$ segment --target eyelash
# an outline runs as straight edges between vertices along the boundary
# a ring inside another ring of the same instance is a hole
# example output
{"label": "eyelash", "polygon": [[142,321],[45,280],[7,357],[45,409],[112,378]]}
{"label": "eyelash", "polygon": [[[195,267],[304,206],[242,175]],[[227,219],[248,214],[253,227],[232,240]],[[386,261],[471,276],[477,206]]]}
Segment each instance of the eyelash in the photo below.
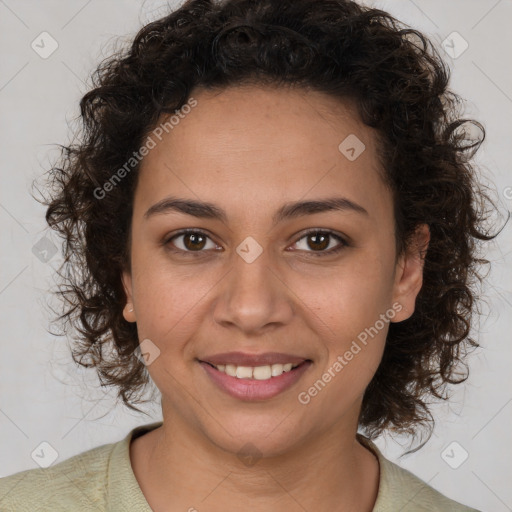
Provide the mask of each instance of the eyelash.
{"label": "eyelash", "polygon": [[[348,242],[339,235],[332,231],[328,230],[323,230],[312,228],[303,233],[302,235],[294,244],[298,243],[301,240],[312,234],[321,234],[329,236],[339,241],[341,243],[336,247],[327,251],[305,251],[315,257],[327,256],[339,253],[343,249],[349,246]],[[212,238],[205,232],[199,229],[186,229],[180,231],[165,239],[163,243],[171,252],[190,254],[194,257],[199,257],[205,252],[204,250],[196,251],[192,251],[174,248],[169,248],[172,246],[171,241],[178,237],[189,234],[200,234],[210,239]]]}

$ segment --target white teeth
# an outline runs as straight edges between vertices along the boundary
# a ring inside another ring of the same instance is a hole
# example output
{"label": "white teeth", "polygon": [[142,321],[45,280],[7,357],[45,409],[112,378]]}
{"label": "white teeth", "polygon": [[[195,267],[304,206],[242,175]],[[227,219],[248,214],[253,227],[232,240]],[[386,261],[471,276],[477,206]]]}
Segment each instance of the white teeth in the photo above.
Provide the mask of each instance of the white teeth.
{"label": "white teeth", "polygon": [[236,368],[238,368],[234,365],[228,364],[225,368],[225,373],[230,376],[235,377],[236,377]]}
{"label": "white teeth", "polygon": [[262,366],[260,367],[256,367],[252,370],[253,376],[254,379],[259,380],[266,380],[271,378],[272,376],[272,370],[271,366]]}
{"label": "white teeth", "polygon": [[287,372],[299,365],[298,364],[294,365],[290,363],[285,364],[276,364],[256,367],[238,366],[232,364],[222,365],[217,365],[216,369],[230,376],[242,379],[269,380],[270,378],[279,376],[285,372]]}
{"label": "white teeth", "polygon": [[283,372],[283,365],[281,364],[276,364],[271,366],[271,373],[272,377],[278,376],[282,374]]}
{"label": "white teeth", "polygon": [[240,379],[242,378],[247,379],[248,379],[252,378],[253,372],[253,368],[249,367],[239,366],[236,369],[236,377]]}

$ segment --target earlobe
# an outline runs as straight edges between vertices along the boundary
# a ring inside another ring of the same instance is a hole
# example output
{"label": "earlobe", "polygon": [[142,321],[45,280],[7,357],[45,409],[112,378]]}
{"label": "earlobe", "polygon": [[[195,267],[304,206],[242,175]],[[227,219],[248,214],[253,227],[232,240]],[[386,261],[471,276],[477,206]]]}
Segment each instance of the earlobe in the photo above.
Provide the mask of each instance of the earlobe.
{"label": "earlobe", "polygon": [[133,306],[132,304],[128,302],[125,306],[123,310],[123,316],[127,322],[135,322],[136,320]]}
{"label": "earlobe", "polygon": [[424,263],[430,239],[430,231],[427,224],[421,224],[416,230],[406,250],[397,263],[395,278],[393,298],[393,303],[398,303],[402,306],[400,311],[393,317],[393,322],[398,322],[408,319],[414,312],[416,299],[423,283],[423,271]]}
{"label": "earlobe", "polygon": [[127,302],[123,310],[123,316],[127,322],[135,322],[136,318],[134,310],[132,290],[132,282],[130,273],[126,271],[123,271],[122,276],[122,281],[124,290],[127,298]]}

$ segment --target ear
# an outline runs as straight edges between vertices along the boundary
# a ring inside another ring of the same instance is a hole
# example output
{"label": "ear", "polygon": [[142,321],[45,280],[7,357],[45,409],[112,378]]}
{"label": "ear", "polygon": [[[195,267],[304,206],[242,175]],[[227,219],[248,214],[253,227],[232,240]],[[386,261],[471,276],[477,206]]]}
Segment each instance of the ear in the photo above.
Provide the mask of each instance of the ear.
{"label": "ear", "polygon": [[127,302],[123,310],[123,316],[127,322],[136,322],[136,315],[135,315],[133,299],[132,280],[131,275],[129,271],[123,270],[121,278],[122,280],[124,290],[127,298]]}
{"label": "ear", "polygon": [[403,255],[400,256],[395,269],[395,279],[393,287],[393,304],[398,303],[403,307],[395,316],[392,321],[399,322],[411,317],[414,312],[416,298],[423,284],[423,271],[424,261],[430,239],[430,231],[427,224],[421,224],[417,228],[408,245]]}

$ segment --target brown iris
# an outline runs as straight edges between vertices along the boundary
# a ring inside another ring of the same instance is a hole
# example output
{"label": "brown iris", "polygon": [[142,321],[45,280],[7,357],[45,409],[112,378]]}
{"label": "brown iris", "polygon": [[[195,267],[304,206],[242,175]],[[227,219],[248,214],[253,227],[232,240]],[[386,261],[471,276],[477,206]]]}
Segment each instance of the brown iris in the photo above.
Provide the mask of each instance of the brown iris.
{"label": "brown iris", "polygon": [[206,236],[200,233],[186,233],[182,235],[184,244],[187,249],[192,250],[196,249],[199,250],[203,249],[206,242]]}
{"label": "brown iris", "polygon": [[[313,249],[323,250],[324,249],[329,246],[329,239],[330,235],[323,233],[320,232],[308,235],[308,246]],[[309,241],[313,239],[321,239],[320,243],[315,241],[312,245]]]}

